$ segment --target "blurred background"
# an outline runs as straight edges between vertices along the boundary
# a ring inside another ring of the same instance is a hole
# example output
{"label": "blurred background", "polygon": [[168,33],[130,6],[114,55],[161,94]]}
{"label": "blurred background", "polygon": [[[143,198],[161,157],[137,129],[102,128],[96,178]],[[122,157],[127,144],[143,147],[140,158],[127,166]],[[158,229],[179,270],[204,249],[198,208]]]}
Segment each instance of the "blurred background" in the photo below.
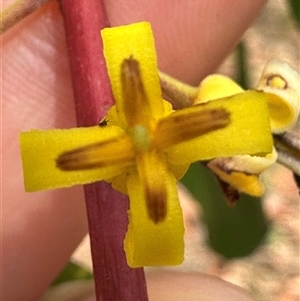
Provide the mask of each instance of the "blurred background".
{"label": "blurred background", "polygon": [[[179,192],[184,214],[186,229],[185,241],[186,245],[185,260],[181,266],[173,268],[162,268],[167,270],[196,271],[215,275],[246,289],[257,301],[300,301],[300,282],[299,243],[300,236],[299,221],[300,214],[299,207],[300,196],[292,174],[289,170],[277,164],[268,170],[263,176],[263,180],[266,186],[265,196],[261,199],[243,196],[234,208],[228,206],[215,178],[204,166],[196,162],[191,168],[179,186]],[[217,72],[230,76],[238,82],[245,88],[255,87],[264,66],[269,59],[276,58],[286,61],[299,72],[300,68],[300,0],[271,0],[253,25],[245,34],[241,42],[220,67]],[[91,278],[91,260],[89,248],[89,237],[87,236],[73,256],[72,261],[58,278],[55,284],[75,278]]]}

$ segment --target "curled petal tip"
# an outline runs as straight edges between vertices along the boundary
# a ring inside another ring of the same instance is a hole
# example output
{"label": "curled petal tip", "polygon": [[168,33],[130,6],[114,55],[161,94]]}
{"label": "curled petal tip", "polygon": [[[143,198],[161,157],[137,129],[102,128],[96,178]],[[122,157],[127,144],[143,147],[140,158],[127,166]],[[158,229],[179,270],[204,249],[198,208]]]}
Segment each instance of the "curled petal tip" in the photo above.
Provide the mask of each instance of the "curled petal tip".
{"label": "curled petal tip", "polygon": [[267,102],[269,107],[270,113],[272,132],[277,133],[281,133],[291,128],[296,124],[300,110],[300,76],[298,72],[292,68],[285,62],[277,60],[270,60],[266,65],[258,82],[257,89],[269,93]]}

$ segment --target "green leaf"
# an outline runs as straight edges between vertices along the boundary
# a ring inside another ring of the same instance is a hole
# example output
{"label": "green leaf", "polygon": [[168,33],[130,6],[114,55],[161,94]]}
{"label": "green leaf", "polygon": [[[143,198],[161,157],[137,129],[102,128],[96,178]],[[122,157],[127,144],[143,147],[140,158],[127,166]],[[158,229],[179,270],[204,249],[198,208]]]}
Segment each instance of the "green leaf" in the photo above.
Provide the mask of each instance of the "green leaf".
{"label": "green leaf", "polygon": [[[293,174],[295,181],[296,184],[298,188],[300,189],[300,182],[300,178],[297,174],[293,173]],[[299,193],[300,193],[300,191],[299,189]]]}
{"label": "green leaf", "polygon": [[250,88],[249,87],[248,63],[247,56],[247,48],[245,42],[241,41],[236,47],[235,52],[236,68],[237,72],[237,81],[245,90]]}
{"label": "green leaf", "polygon": [[288,1],[290,8],[292,14],[297,24],[298,28],[300,28],[300,1],[298,0],[288,0]]}
{"label": "green leaf", "polygon": [[93,274],[87,269],[81,266],[76,263],[70,261],[65,267],[62,271],[53,282],[52,285],[53,286],[60,284],[64,282],[72,281],[77,280],[86,280],[91,279],[93,278]]}
{"label": "green leaf", "polygon": [[203,209],[205,222],[209,233],[208,237],[210,246],[220,254],[228,258],[239,257],[249,255],[262,241],[267,230],[267,225],[263,213],[260,199],[244,195],[242,195],[236,206],[232,207],[228,206],[222,191],[217,181],[212,173],[204,166],[198,163],[193,163],[182,181],[192,194],[200,203]]}

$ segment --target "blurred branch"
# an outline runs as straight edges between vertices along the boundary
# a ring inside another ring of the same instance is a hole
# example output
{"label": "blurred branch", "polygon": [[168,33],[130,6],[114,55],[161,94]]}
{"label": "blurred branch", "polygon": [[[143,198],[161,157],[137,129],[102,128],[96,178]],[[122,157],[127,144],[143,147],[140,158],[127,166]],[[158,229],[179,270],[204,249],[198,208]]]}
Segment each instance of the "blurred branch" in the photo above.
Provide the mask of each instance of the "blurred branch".
{"label": "blurred branch", "polygon": [[160,82],[161,87],[164,99],[170,101],[176,109],[192,106],[197,96],[199,91],[199,87],[194,87],[180,81],[162,72],[159,72]]}
{"label": "blurred branch", "polygon": [[0,34],[2,34],[6,31],[12,27],[17,23],[36,10],[41,6],[46,3],[50,1],[51,0],[18,0],[3,10],[1,11],[0,20]]}
{"label": "blurred branch", "polygon": [[278,153],[278,162],[284,165],[292,171],[297,175],[300,176],[300,142],[299,137],[291,133],[288,132],[282,135],[274,135],[274,142],[276,149]]}

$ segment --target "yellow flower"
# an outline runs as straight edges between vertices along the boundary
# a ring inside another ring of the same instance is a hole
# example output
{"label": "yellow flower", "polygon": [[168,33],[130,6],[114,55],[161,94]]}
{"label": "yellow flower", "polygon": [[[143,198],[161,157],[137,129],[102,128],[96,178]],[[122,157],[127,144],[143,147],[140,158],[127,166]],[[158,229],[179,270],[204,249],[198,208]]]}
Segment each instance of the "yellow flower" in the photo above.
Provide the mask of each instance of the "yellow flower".
{"label": "yellow flower", "polygon": [[[276,60],[270,60],[265,67],[259,80],[257,89],[265,92],[265,94],[270,114],[270,125],[273,133],[281,133],[294,127],[298,119],[300,107],[300,85],[299,74],[286,63]],[[276,162],[277,153],[274,147],[272,152],[264,157],[253,156],[249,155],[238,155],[231,157],[224,158],[224,157],[213,159],[208,163],[208,167],[223,181],[229,184],[241,192],[256,196],[261,196],[265,190],[264,186],[260,179],[260,174]],[[208,76],[201,84],[194,104],[203,103],[224,97],[241,93],[245,91],[231,79],[222,75],[215,74]]]}
{"label": "yellow flower", "polygon": [[210,159],[221,156],[228,157],[238,154],[264,155],[272,151],[272,140],[265,94],[258,92],[249,92],[180,110],[174,112],[169,103],[163,100],[161,96],[154,44],[150,24],[140,23],[103,30],[102,35],[108,71],[115,100],[115,104],[100,125],[88,128],[41,131],[33,130],[20,135],[21,150],[26,191],[56,188],[105,180],[112,183],[113,187],[130,197],[129,225],[124,244],[128,263],[131,267],[180,264],[183,260],[184,248],[183,240],[184,230],[181,210],[177,195],[176,180],[182,177],[191,162]]}

